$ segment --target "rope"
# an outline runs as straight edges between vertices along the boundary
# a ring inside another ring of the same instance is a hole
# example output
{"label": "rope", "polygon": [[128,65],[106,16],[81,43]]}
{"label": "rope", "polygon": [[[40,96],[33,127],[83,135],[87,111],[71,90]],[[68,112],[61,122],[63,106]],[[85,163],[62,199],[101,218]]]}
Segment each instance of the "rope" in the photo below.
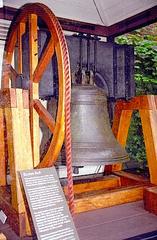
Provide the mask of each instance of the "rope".
{"label": "rope", "polygon": [[66,44],[66,40],[64,39],[63,43],[62,41],[64,51],[63,52],[64,71],[65,75],[65,143],[66,161],[67,171],[68,189],[68,194],[69,208],[72,215],[73,216],[75,212],[74,199],[73,181],[72,172],[72,161],[71,142],[71,112],[70,108],[71,100],[71,77],[69,69],[70,64],[69,57],[67,59],[68,53],[68,49]]}
{"label": "rope", "polygon": [[66,158],[67,172],[68,186],[69,208],[73,217],[75,209],[74,202],[74,196],[73,185],[72,168],[72,161],[71,144],[71,130],[70,113],[70,108],[71,90],[71,81],[68,80],[70,79],[66,79],[65,85],[65,140]]}
{"label": "rope", "polygon": [[71,100],[71,81],[70,62],[69,57],[67,43],[66,45],[66,40],[61,27],[56,17],[54,17],[54,24],[58,33],[58,35],[62,51],[63,63],[64,67],[65,87],[65,143],[66,161],[67,171],[68,191],[68,196],[69,208],[72,215],[73,216],[75,212],[74,199],[73,183],[72,170],[72,161],[71,142],[71,118],[70,114],[71,112],[70,108]]}

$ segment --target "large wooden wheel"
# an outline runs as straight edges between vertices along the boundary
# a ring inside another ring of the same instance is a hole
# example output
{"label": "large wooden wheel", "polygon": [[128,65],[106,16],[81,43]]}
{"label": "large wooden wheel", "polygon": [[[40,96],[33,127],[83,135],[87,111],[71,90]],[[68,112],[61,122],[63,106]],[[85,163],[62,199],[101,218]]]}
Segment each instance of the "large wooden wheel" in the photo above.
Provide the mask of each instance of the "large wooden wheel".
{"label": "large wooden wheel", "polygon": [[[22,74],[23,70],[22,62],[23,62],[22,36],[27,30],[29,34],[29,91],[30,113],[30,129],[31,133],[34,162],[34,167],[48,167],[53,165],[56,161],[63,143],[65,132],[65,83],[70,80],[70,73],[69,60],[66,42],[60,25],[57,19],[51,11],[45,5],[38,3],[27,4],[22,7],[13,21],[10,28],[6,45],[5,52],[4,61],[7,65],[11,74],[4,74],[2,82],[2,88],[9,88],[10,86],[11,79],[16,79],[16,75]],[[57,115],[55,121],[44,106],[39,99],[39,83],[46,68],[55,53],[58,66],[59,91]],[[53,135],[49,148],[41,162],[40,163],[39,150],[39,117],[43,120],[50,130]],[[46,47],[40,58],[38,56],[38,21],[39,19],[43,21],[50,33],[50,37]],[[15,48],[17,49],[18,60],[17,69],[12,65]]]}

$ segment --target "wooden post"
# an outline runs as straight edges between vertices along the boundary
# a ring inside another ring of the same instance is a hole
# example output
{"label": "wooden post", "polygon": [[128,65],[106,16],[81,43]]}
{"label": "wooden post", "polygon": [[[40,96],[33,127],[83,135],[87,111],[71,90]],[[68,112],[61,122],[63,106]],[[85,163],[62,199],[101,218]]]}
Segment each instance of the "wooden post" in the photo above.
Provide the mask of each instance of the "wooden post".
{"label": "wooden post", "polygon": [[[125,147],[127,139],[129,129],[131,121],[132,113],[134,111],[130,110],[124,110],[122,111],[121,112],[120,119],[118,127],[116,136],[117,140],[121,145],[123,147]],[[122,170],[122,163],[118,163],[120,164],[113,164],[112,169],[112,171],[118,171]],[[113,133],[114,131],[114,126],[113,124]]]}
{"label": "wooden post", "polygon": [[6,174],[7,176],[6,169],[6,165],[5,150],[5,138],[4,133],[5,129],[4,122],[4,111],[2,107],[0,107],[0,186],[5,186],[6,184]]}
{"label": "wooden post", "polygon": [[140,114],[142,125],[143,132],[147,158],[150,176],[150,182],[157,185],[157,110],[140,110]]}
{"label": "wooden post", "polygon": [[22,57],[22,37],[25,32],[25,27],[26,29],[25,23],[21,22],[19,25],[17,34],[18,50],[18,64],[17,62],[18,66],[18,73],[21,74],[22,74],[23,70],[22,62],[23,64]]}
{"label": "wooden post", "polygon": [[[125,147],[127,139],[129,127],[130,125],[132,114],[133,111],[131,110],[123,110],[120,108],[118,103],[115,108],[115,114],[112,129],[113,133],[115,136],[118,142],[124,147]],[[122,170],[122,163],[116,163],[118,164],[114,164],[105,166],[105,171],[108,175],[109,174],[114,171],[118,171]]]}
{"label": "wooden post", "polygon": [[29,36],[30,56],[30,102],[30,109],[31,113],[30,115],[31,117],[30,122],[31,132],[32,146],[34,166],[35,167],[39,164],[40,160],[40,152],[39,154],[40,144],[39,117],[37,112],[36,111],[33,107],[33,100],[39,98],[38,93],[39,84],[34,82],[33,81],[33,75],[37,66],[38,62],[38,44],[37,25],[37,15],[33,14],[30,14],[29,17]]}
{"label": "wooden post", "polygon": [[157,187],[155,186],[151,187],[148,187],[144,188],[144,206],[145,210],[146,210],[152,213],[157,215]]}
{"label": "wooden post", "polygon": [[[12,205],[19,215],[25,214],[26,212],[24,201],[19,180],[18,171],[22,170],[31,169],[33,168],[33,163],[30,132],[29,114],[28,91],[20,89],[7,89],[7,94],[8,102],[6,103],[5,110],[6,123],[7,133],[8,155],[10,168],[11,184],[11,195]],[[30,232],[29,226],[27,223],[27,227],[26,231]],[[24,226],[19,226],[21,227],[20,231],[24,232],[23,231]]]}

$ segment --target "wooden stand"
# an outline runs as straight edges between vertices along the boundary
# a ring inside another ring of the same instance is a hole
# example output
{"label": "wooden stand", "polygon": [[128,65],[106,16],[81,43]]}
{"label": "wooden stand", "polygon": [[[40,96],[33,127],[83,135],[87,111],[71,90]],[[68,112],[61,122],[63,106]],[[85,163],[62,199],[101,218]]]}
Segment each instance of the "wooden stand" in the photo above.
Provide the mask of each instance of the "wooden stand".
{"label": "wooden stand", "polygon": [[109,176],[103,177],[100,179],[94,182],[87,183],[82,184],[84,183],[79,184],[75,183],[74,187],[75,197],[75,203],[76,213],[78,213],[97,209],[102,208],[110,207],[116,205],[137,201],[143,199],[143,190],[145,186],[149,186],[150,185],[149,181],[140,177],[136,176],[132,174],[126,173],[122,171],[120,171],[116,173]]}
{"label": "wooden stand", "polygon": [[[0,94],[2,100],[1,102],[2,104],[0,110],[2,118],[0,123],[3,128],[1,128],[1,135],[6,136],[1,139],[1,161],[0,165],[4,164],[3,168],[0,168],[0,172],[2,181],[1,180],[0,197],[0,208],[4,211],[8,218],[8,222],[12,227],[18,235],[23,236],[30,234],[30,229],[27,217],[26,212],[23,196],[21,189],[19,180],[18,171],[22,170],[31,169],[33,168],[33,163],[31,143],[30,133],[29,116],[28,91],[20,89],[3,89]],[[8,154],[8,163],[10,171],[11,187],[6,185],[7,172],[6,167],[6,163],[7,159],[4,159],[7,150]],[[7,149],[4,147],[7,146]],[[11,194],[9,193],[11,190]]]}
{"label": "wooden stand", "polygon": [[[124,146],[125,146],[132,113],[134,109],[139,110],[142,122],[148,162],[150,173],[150,181],[141,177],[121,171],[122,166],[121,164],[111,165],[106,167],[106,170],[110,175],[85,183],[76,182],[74,186],[76,213],[92,210],[99,208],[109,207],[115,205],[139,200],[143,199],[143,192],[146,187],[150,187],[157,184],[157,178],[156,174],[157,170],[157,147],[156,143],[157,137],[157,126],[156,128],[157,117],[156,100],[155,96],[139,96],[141,97],[136,97],[130,101],[118,101],[115,108],[115,114],[113,126],[113,131],[119,142]],[[1,152],[0,165],[1,182],[0,193],[0,208],[4,211],[8,218],[8,222],[20,237],[31,234],[23,197],[19,181],[18,171],[33,168],[33,158],[30,131],[28,93],[26,90],[18,89],[5,89],[1,91],[0,96],[3,101],[1,101],[0,111],[1,141],[0,148]],[[155,199],[156,195],[156,188],[148,188],[145,192],[145,203],[146,209],[150,210],[150,206],[156,214],[156,205],[152,204],[150,199]],[[7,186],[6,181],[7,174],[6,169],[6,151],[8,154],[11,182],[11,189]],[[65,195],[67,191],[65,187]]]}
{"label": "wooden stand", "polygon": [[126,203],[143,199],[143,191],[146,186],[150,186],[157,184],[157,127],[157,104],[156,97],[152,95],[147,96],[142,96],[136,97],[129,101],[125,101],[123,100],[117,101],[115,108],[115,112],[113,124],[113,132],[120,144],[124,147],[126,143],[129,128],[133,111],[134,110],[139,110],[142,124],[147,157],[148,164],[150,173],[150,181],[138,176],[132,174],[128,174],[122,171],[122,164],[117,164],[109,165],[105,167],[105,171],[107,175],[111,175],[107,178],[104,178],[98,182],[86,184],[78,184],[74,185],[75,196],[75,200],[76,212],[79,212],[93,210],[99,208],[109,207],[115,205]]}
{"label": "wooden stand", "polygon": [[[153,184],[157,184],[157,129],[157,100],[156,96],[152,95],[149,95],[145,96],[140,96],[136,97],[129,101],[122,101],[124,100],[117,101],[115,108],[115,113],[114,118],[113,125],[112,129],[115,136],[119,142],[122,146],[125,146],[126,142],[132,114],[133,110],[138,110],[140,114],[143,131],[145,145],[148,164],[150,175],[150,182]],[[110,172],[117,171],[122,169],[122,165],[120,164],[115,164],[107,166],[106,167],[105,171]]]}

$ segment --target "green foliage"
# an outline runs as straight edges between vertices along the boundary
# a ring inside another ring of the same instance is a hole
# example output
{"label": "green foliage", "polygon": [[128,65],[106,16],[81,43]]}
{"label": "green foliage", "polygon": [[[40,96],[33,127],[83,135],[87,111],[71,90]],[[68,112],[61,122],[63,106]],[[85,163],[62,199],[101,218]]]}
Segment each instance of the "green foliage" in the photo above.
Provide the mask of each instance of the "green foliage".
{"label": "green foliage", "polygon": [[[121,36],[116,39],[117,43],[122,44],[126,44],[133,45],[135,50],[135,77],[136,91],[136,95],[157,94],[157,40],[157,36],[147,35],[143,35],[142,30],[138,30],[126,35]],[[147,166],[145,149],[140,118],[138,112],[134,112],[133,118],[129,132],[127,144],[127,150],[130,155],[131,159],[138,162],[140,168],[144,168]]]}
{"label": "green foliage", "polygon": [[146,94],[157,94],[157,41],[155,41],[155,37],[154,37],[150,35],[142,35],[140,34],[140,30],[134,32],[133,33],[118,37],[116,40],[119,44],[129,44],[134,46],[135,52],[135,75],[136,89],[137,95]]}
{"label": "green foliage", "polygon": [[127,142],[126,149],[129,154],[130,157],[132,161],[133,159],[134,164],[139,166],[139,168],[144,169],[147,167],[146,155],[144,141],[143,137],[141,121],[140,118],[138,110],[133,113],[133,115],[131,123],[131,128],[130,126]]}

